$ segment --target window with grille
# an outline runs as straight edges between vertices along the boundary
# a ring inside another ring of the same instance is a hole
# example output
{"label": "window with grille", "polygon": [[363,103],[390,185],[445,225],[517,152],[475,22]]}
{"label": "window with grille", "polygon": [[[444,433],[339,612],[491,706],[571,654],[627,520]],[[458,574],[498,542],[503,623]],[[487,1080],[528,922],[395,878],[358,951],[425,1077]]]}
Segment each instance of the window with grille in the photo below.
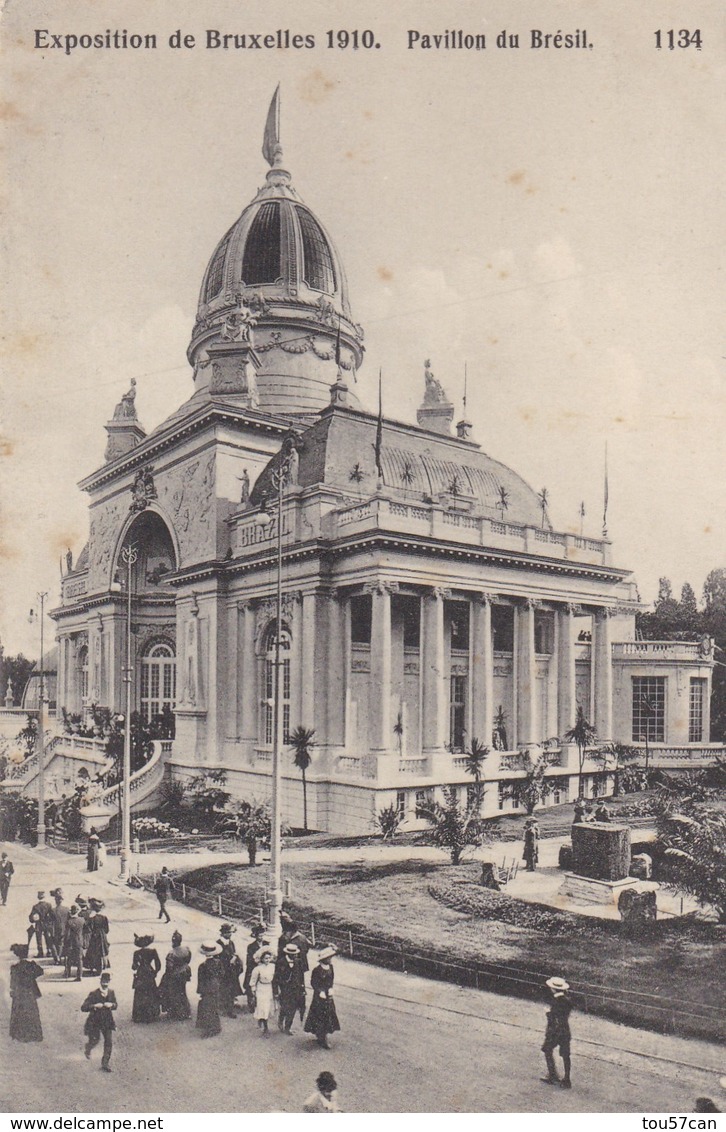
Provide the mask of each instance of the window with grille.
{"label": "window with grille", "polygon": [[397,812],[402,820],[405,818],[406,804],[405,791],[399,791],[396,795],[396,803],[395,803]]}
{"label": "window with grille", "polygon": [[260,207],[250,227],[245,246],[242,268],[242,280],[248,285],[254,284],[273,283],[279,278],[282,272],[281,261],[281,225],[280,206],[278,202],[265,202]]}
{"label": "window with grille", "polygon": [[[274,741],[275,656],[275,647],[276,637],[274,627],[268,635],[264,666],[263,734],[265,744],[272,745]],[[281,663],[281,677],[280,684],[282,716],[283,743],[288,744],[290,740],[290,692],[291,688],[290,659],[281,654],[290,651],[291,643],[290,635],[283,629],[280,639]]]}
{"label": "window with grille", "polygon": [[353,644],[370,644],[372,627],[372,599],[370,595],[357,595],[350,598],[351,640]]}
{"label": "window with grille", "polygon": [[705,678],[691,678],[690,683],[689,706],[689,743],[698,743],[703,741],[703,725],[706,683]]}
{"label": "window with grille", "polygon": [[450,675],[450,743],[452,750],[459,751],[463,750],[465,731],[466,705],[466,695],[467,677],[463,675]]}
{"label": "window with grille", "polygon": [[172,647],[165,643],[158,643],[152,647],[142,659],[141,672],[141,715],[144,722],[148,723],[167,708],[173,710],[175,706],[176,686],[176,659]]}
{"label": "window with grille", "polygon": [[303,247],[303,278],[310,288],[332,294],[336,291],[336,279],[331,250],[322,229],[312,215],[304,208],[297,206],[296,211],[300,225]]}
{"label": "window with grille", "polygon": [[632,740],[642,742],[664,742],[665,730],[665,695],[666,677],[632,677]]}
{"label": "window with grille", "polygon": [[450,616],[451,644],[451,650],[466,651],[469,647],[469,635],[470,607],[468,603],[460,602],[446,604]]}
{"label": "window with grille", "polygon": [[89,691],[89,664],[88,649],[85,645],[79,652],[79,685],[80,695],[82,703],[87,702]]}
{"label": "window with grille", "polygon": [[427,790],[417,790],[415,796],[415,816],[419,819],[424,818],[431,807],[433,799],[431,793]]}

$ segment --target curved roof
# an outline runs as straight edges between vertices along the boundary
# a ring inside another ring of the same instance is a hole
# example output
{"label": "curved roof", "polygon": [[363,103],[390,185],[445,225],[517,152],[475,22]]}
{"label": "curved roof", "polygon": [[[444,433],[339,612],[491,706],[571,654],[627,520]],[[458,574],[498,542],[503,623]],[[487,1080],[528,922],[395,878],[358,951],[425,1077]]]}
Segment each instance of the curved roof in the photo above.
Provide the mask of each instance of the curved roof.
{"label": "curved roof", "polygon": [[[538,495],[515,471],[486,455],[476,444],[389,420],[383,423],[381,458],[384,487],[400,490],[411,500],[431,501],[442,495],[459,497],[470,502],[474,511],[494,517],[503,517],[505,522],[542,527],[542,511]],[[353,494],[369,495],[375,492],[378,478],[375,460],[377,416],[347,409],[330,408],[298,438],[298,485],[305,488],[324,484],[342,489],[349,496]],[[281,458],[278,453],[262,472],[255,484],[251,498],[252,505],[258,504],[272,493],[271,474]],[[502,509],[502,490],[507,506]]]}

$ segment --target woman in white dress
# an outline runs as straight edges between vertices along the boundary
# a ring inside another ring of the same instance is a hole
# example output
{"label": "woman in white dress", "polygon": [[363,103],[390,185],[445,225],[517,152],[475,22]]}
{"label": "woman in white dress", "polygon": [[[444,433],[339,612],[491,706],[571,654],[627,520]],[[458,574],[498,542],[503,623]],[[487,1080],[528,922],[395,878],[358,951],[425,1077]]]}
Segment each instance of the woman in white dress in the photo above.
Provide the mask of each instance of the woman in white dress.
{"label": "woman in white dress", "polygon": [[268,1022],[274,1013],[274,998],[272,985],[275,973],[275,967],[272,949],[263,948],[256,954],[255,959],[257,965],[254,969],[250,981],[250,988],[255,997],[255,1007],[254,1016],[257,1021],[263,1037],[269,1037]]}

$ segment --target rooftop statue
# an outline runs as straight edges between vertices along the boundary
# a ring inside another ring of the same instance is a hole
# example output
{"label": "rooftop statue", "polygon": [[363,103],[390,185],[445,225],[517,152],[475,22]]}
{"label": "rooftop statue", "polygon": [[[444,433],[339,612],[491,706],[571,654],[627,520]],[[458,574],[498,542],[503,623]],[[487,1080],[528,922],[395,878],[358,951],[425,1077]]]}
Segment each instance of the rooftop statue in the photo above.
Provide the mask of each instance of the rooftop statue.
{"label": "rooftop statue", "polygon": [[136,379],[132,377],[129,391],[121,396],[121,399],[114,410],[113,421],[124,420],[138,420],[135,404],[136,388]]}

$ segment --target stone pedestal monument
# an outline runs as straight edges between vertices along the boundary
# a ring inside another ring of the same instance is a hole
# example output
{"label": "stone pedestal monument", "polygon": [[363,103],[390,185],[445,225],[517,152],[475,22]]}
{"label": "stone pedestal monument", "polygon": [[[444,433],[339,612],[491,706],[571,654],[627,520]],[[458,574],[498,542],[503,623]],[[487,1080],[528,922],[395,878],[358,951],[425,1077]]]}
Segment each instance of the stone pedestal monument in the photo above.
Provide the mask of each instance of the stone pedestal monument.
{"label": "stone pedestal monument", "polygon": [[629,827],[600,822],[576,823],[572,828],[572,871],[566,872],[561,893],[577,903],[617,903],[622,890],[637,887],[637,880],[629,875],[631,862],[630,832]]}

